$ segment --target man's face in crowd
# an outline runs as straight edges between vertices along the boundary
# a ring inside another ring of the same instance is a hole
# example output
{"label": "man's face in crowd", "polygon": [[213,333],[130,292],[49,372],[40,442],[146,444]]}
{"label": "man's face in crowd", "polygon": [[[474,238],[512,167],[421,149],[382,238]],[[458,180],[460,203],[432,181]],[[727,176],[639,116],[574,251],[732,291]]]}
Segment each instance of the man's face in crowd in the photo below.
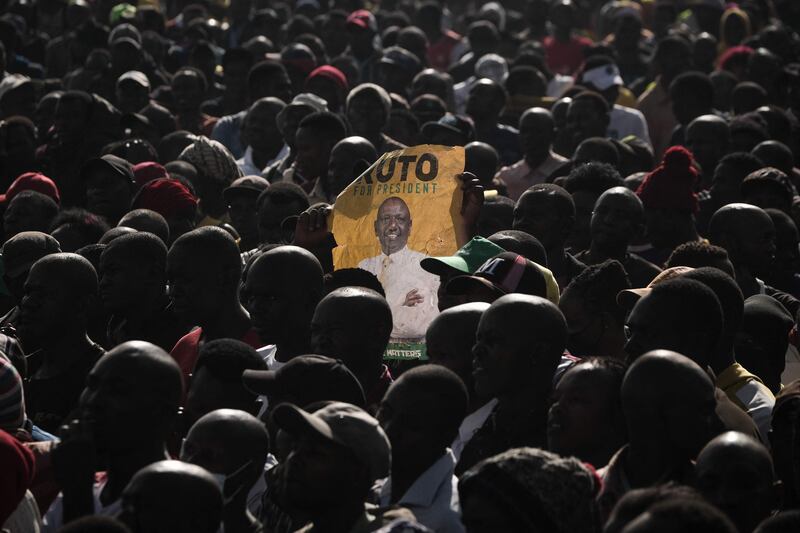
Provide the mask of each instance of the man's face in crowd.
{"label": "man's face in crowd", "polygon": [[105,169],[98,168],[92,170],[86,178],[86,186],[87,208],[91,212],[104,217],[113,222],[119,218],[128,211],[131,201],[131,186],[121,177]]}
{"label": "man's face in crowd", "polygon": [[80,399],[81,420],[90,425],[95,443],[99,452],[114,450],[137,450],[149,424],[153,423],[152,416],[160,400],[148,383],[142,380],[142,372],[135,367],[139,362],[135,358],[101,358],[88,375],[86,385]]}
{"label": "man's face in crowd", "polygon": [[614,420],[614,385],[607,372],[587,364],[581,364],[567,371],[554,389],[552,403],[548,415],[548,449],[564,456],[585,457],[586,452],[591,453],[593,445],[599,441],[605,441],[615,429],[620,427],[619,421]]}
{"label": "man's face in crowd", "polygon": [[204,366],[193,372],[190,382],[180,427],[182,433],[186,432],[202,416],[218,409],[237,409],[247,412],[256,416],[261,405],[259,401],[253,401],[250,393],[246,391],[241,383],[233,383],[220,380]]}
{"label": "man's face in crowd", "polygon": [[260,105],[248,113],[243,127],[242,136],[242,140],[244,144],[248,145],[257,153],[269,153],[279,150],[283,143],[283,139],[280,131],[277,126],[276,117],[279,110],[275,107],[267,105]]}
{"label": "man's face in crowd", "polygon": [[549,126],[542,123],[547,119],[539,119],[537,116],[529,115],[521,122],[519,135],[523,150],[527,161],[532,164],[540,164],[549,153],[550,148],[554,136],[554,132],[552,126],[552,121]]}
{"label": "man's face in crowd", "polygon": [[258,219],[257,196],[249,194],[237,194],[231,196],[228,206],[228,213],[231,219],[231,223],[243,239],[249,241],[258,237]]}
{"label": "man's face in crowd", "polygon": [[347,107],[347,119],[351,126],[353,134],[369,138],[372,138],[375,134],[379,134],[386,122],[387,118],[384,106],[377,94],[370,92],[363,92],[352,99]]}
{"label": "man's face in crowd", "polygon": [[175,77],[172,82],[172,89],[175,111],[179,114],[195,113],[199,112],[203,97],[202,84],[200,78],[195,74],[184,72]]}
{"label": "man's face in crowd", "polygon": [[764,213],[763,216],[750,216],[746,224],[740,224],[738,230],[738,236],[736,240],[736,249],[731,258],[736,266],[743,265],[754,270],[757,274],[768,271],[774,261],[776,249],[775,242],[775,229],[771,219]]}
{"label": "man's face in crowd", "polygon": [[467,102],[466,113],[470,116],[477,120],[484,118],[491,118],[498,110],[498,105],[500,102],[500,89],[493,83],[483,80],[481,80],[473,86],[469,94]]}
{"label": "man's face in crowd", "polygon": [[559,300],[559,307],[564,315],[568,325],[568,332],[567,347],[572,355],[583,357],[599,355],[598,348],[606,335],[606,328],[611,327],[607,324],[608,316],[603,312],[594,312],[587,308],[582,298],[573,291],[566,289]]}
{"label": "man's face in crowd", "polygon": [[341,105],[343,97],[339,86],[333,81],[327,78],[321,76],[317,76],[308,81],[306,87],[307,92],[314,94],[324,99],[328,104],[328,109],[337,113]]}
{"label": "man's face in crowd", "polygon": [[130,80],[125,80],[117,86],[116,92],[117,100],[117,107],[124,113],[136,113],[143,109],[148,104],[149,96],[147,88],[140,85],[134,81]]}
{"label": "man's face in crowd", "polygon": [[295,448],[288,456],[284,464],[284,495],[289,506],[305,513],[311,513],[341,502],[342,492],[353,486],[354,474],[363,472],[363,468],[358,462],[353,452],[334,442],[320,437],[304,437],[298,439]]}
{"label": "man's face in crowd", "polygon": [[284,220],[288,217],[299,214],[302,209],[297,203],[278,204],[273,202],[268,198],[264,198],[258,212],[258,233],[260,242],[264,244],[281,244],[285,243],[286,237],[281,225]]}
{"label": "man's face in crowd", "polygon": [[288,104],[292,100],[291,83],[287,73],[281,71],[277,75],[273,75],[267,78],[263,78],[256,83],[250,85],[249,90],[250,101],[255,101],[264,97],[276,97]]}
{"label": "man's face in crowd", "polygon": [[591,137],[605,137],[608,119],[608,117],[599,112],[594,103],[585,99],[579,99],[573,101],[569,106],[567,112],[567,122],[566,127],[571,133],[573,146],[577,147],[581,142]]}
{"label": "man's face in crowd", "polygon": [[207,264],[195,250],[191,250],[189,245],[179,245],[171,248],[168,254],[167,263],[167,275],[169,286],[169,296],[171,300],[173,309],[180,318],[196,325],[206,317],[215,313],[219,305],[219,286],[221,274],[214,271],[213,266]]}
{"label": "man's face in crowd", "polygon": [[148,274],[147,269],[141,262],[129,257],[123,252],[119,250],[113,250],[102,255],[100,265],[99,293],[104,308],[110,312],[124,312],[137,302],[141,295],[140,291],[147,285]]}
{"label": "man's face in crowd", "polygon": [[659,349],[673,350],[694,360],[702,355],[700,351],[706,349],[701,344],[704,340],[698,339],[698,333],[680,330],[672,325],[676,318],[674,310],[669,308],[671,304],[652,294],[642,297],[635,305],[628,317],[626,328],[628,340],[624,348],[630,363],[645,353]]}
{"label": "man's face in crowd", "polygon": [[537,238],[547,250],[551,250],[560,244],[559,233],[556,229],[561,222],[561,218],[558,213],[553,201],[544,194],[540,193],[524,193],[520,198],[514,210],[513,229],[523,231]]}
{"label": "man's face in crowd", "polygon": [[412,78],[408,71],[401,67],[393,64],[385,63],[378,64],[378,76],[380,85],[389,92],[405,95],[408,91],[411,84]]}
{"label": "man's face in crowd", "polygon": [[332,146],[330,141],[326,139],[320,138],[319,132],[315,132],[311,128],[305,127],[300,127],[296,134],[296,148],[297,156],[295,164],[297,170],[301,176],[307,180],[312,180],[327,174],[327,164],[329,159]]}
{"label": "man's face in crowd", "polygon": [[687,146],[692,152],[705,173],[709,174],[713,173],[720,158],[725,155],[726,145],[724,131],[720,131],[719,125],[713,124],[695,123],[692,127],[688,128],[686,134],[686,142]]}
{"label": "man's face in crowd", "polygon": [[591,219],[591,233],[593,242],[612,246],[622,243],[626,243],[635,238],[642,229],[642,223],[635,199],[623,193],[606,193],[601,196],[594,209]]}
{"label": "man's face in crowd", "polygon": [[476,393],[485,398],[495,397],[509,392],[529,380],[524,375],[532,364],[525,359],[533,357],[531,353],[534,348],[523,340],[523,337],[513,330],[514,322],[520,322],[501,309],[488,309],[481,318],[476,335],[476,342],[473,348],[473,374]]}
{"label": "man's face in crowd", "polygon": [[359,158],[357,152],[346,145],[337,145],[331,152],[328,166],[327,179],[327,183],[328,193],[335,197],[340,193],[358,176],[354,175]]}
{"label": "man's face in crowd", "polygon": [[732,166],[731,162],[721,162],[715,167],[710,191],[714,199],[721,205],[738,202],[741,201],[741,179],[737,180],[732,176],[740,176],[740,172]]}
{"label": "man's face in crowd", "polygon": [[294,293],[298,288],[287,284],[285,272],[277,271],[281,268],[268,261],[259,261],[251,267],[244,285],[243,298],[246,307],[250,313],[253,326],[258,333],[262,341],[268,344],[284,342],[291,334],[296,334],[300,310],[301,298]]}
{"label": "man's face in crowd", "polygon": [[351,371],[356,372],[361,364],[360,360],[365,350],[361,325],[348,314],[345,305],[348,303],[341,298],[324,298],[316,307],[311,323],[311,353],[323,355],[336,359],[341,359]]}
{"label": "man's face in crowd", "polygon": [[58,102],[55,112],[55,128],[61,135],[72,138],[83,133],[86,126],[87,126],[88,110],[84,102],[74,99],[67,99],[61,98]]}
{"label": "man's face in crowd", "polygon": [[33,266],[24,286],[24,295],[20,304],[20,318],[16,328],[23,342],[28,341],[35,346],[40,339],[56,337],[64,332],[65,327],[71,327],[72,321],[64,318],[74,311],[75,298],[66,289],[66,284],[70,281],[60,278],[51,269]]}
{"label": "man's face in crowd", "polygon": [[380,208],[374,226],[375,232],[381,245],[381,248],[384,254],[389,255],[402,249],[406,246],[412,226],[412,222],[409,210],[405,203],[399,199],[388,199]]}
{"label": "man's face in crowd", "polygon": [[240,61],[230,61],[225,67],[223,73],[223,82],[225,86],[226,93],[234,97],[238,97],[242,99],[241,101],[246,101],[247,89],[247,76],[249,69],[249,63]]}
{"label": "man's face in crowd", "polygon": [[428,416],[435,396],[416,390],[401,387],[390,387],[383,399],[376,416],[387,436],[391,445],[393,464],[397,466],[415,467],[420,461],[418,451],[431,449],[431,436],[439,434],[440,428],[435,427],[434,417]]}

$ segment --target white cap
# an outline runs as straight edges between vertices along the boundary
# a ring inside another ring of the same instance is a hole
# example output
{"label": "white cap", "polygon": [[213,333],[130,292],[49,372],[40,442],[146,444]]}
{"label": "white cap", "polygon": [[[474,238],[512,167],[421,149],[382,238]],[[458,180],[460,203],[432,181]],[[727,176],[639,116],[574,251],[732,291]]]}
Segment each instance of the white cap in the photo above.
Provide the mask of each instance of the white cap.
{"label": "white cap", "polygon": [[134,81],[141,86],[150,89],[150,83],[146,75],[140,71],[133,70],[126,72],[120,76],[117,82],[118,86],[122,82],[128,80]]}

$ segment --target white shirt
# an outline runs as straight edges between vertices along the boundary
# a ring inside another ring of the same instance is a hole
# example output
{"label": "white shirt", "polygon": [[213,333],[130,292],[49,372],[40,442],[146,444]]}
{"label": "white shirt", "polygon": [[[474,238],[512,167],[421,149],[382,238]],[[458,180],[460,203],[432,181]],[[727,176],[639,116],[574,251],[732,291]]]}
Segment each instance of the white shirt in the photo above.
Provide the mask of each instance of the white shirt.
{"label": "white shirt", "polygon": [[465,447],[474,435],[483,425],[489,417],[498,403],[498,399],[494,398],[472,413],[463,419],[458,434],[451,447],[457,462],[459,460],[462,452]]}
{"label": "white shirt", "polygon": [[285,143],[284,145],[276,156],[266,164],[264,168],[259,168],[255,163],[253,159],[253,150],[249,145],[245,150],[243,157],[236,161],[237,165],[243,174],[245,176],[252,175],[261,176],[267,168],[277,161],[287,156],[289,152],[289,147]]}
{"label": "white shirt", "polygon": [[610,113],[610,119],[607,131],[608,137],[617,140],[621,140],[628,136],[632,135],[643,141],[652,148],[648,127],[644,116],[640,111],[615,104]]}
{"label": "white shirt", "polygon": [[[458,495],[458,479],[454,474],[456,460],[451,450],[447,450],[445,454],[416,479],[401,498],[397,501],[398,505],[408,509],[413,513],[419,523],[438,533],[461,533],[465,531],[460,519],[460,507]],[[390,506],[391,490],[391,476],[378,482],[380,503],[381,507]]]}
{"label": "white shirt", "polygon": [[[395,339],[420,339],[424,337],[429,323],[439,314],[437,293],[439,284],[439,277],[421,269],[420,262],[426,255],[406,247],[390,255],[381,254],[361,261],[358,267],[376,275],[383,286],[393,317],[394,328],[391,337]],[[423,302],[412,307],[403,306],[407,293],[413,289],[417,289],[419,294],[424,298]]]}
{"label": "white shirt", "polygon": [[[94,482],[93,489],[94,516],[108,516],[115,517],[122,509],[122,500],[118,499],[105,506],[101,503],[100,496],[106,483],[106,479]],[[44,517],[42,530],[44,533],[57,532],[63,525],[63,493],[60,492],[49,508]]]}
{"label": "white shirt", "polygon": [[[274,371],[286,364],[277,360],[276,356],[277,348],[273,343],[272,345],[267,345],[256,350],[257,354],[265,361],[268,370]],[[268,397],[263,395],[259,395],[259,400],[261,400],[261,407],[257,417],[260,418],[268,411]]]}

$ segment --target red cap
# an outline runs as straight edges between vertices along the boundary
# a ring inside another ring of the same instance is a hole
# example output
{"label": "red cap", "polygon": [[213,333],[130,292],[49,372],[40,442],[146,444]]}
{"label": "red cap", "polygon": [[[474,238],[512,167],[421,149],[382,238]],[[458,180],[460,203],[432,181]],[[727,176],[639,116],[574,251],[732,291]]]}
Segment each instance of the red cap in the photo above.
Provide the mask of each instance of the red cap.
{"label": "red cap", "polygon": [[196,212],[197,200],[188,188],[177,180],[164,178],[151,181],[145,184],[137,194],[132,203],[132,209],[149,209],[160,214],[166,219],[174,217],[193,218]]}
{"label": "red cap", "polygon": [[363,29],[372,29],[373,31],[377,31],[377,23],[374,16],[370,11],[363,9],[352,12],[347,18],[345,23],[348,25],[354,25]]}
{"label": "red cap", "polygon": [[166,170],[161,164],[150,161],[137,164],[133,166],[134,179],[137,186],[142,187],[147,183],[156,179],[169,178],[169,175]]}
{"label": "red cap", "polygon": [[339,69],[330,65],[323,65],[313,70],[309,75],[306,81],[306,86],[314,77],[323,77],[334,81],[344,91],[349,91],[349,86],[346,77]]}
{"label": "red cap", "polygon": [[682,210],[698,213],[698,200],[694,188],[698,173],[694,166],[693,153],[683,146],[673,146],[666,151],[660,165],[646,176],[636,192],[646,209],[659,209]]}
{"label": "red cap", "polygon": [[58,188],[53,180],[43,174],[36,172],[26,172],[17,177],[7,190],[5,194],[0,194],[0,203],[5,203],[10,202],[12,198],[24,190],[31,190],[45,195],[51,198],[58,204],[60,204],[60,194]]}

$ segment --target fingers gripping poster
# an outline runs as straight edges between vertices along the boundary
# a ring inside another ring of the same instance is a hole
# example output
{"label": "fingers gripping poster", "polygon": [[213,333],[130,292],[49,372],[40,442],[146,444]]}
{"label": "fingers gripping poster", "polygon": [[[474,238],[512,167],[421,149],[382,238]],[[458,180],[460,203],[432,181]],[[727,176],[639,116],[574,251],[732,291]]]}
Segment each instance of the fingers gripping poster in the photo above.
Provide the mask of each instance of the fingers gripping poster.
{"label": "fingers gripping poster", "polygon": [[439,278],[420,268],[420,260],[428,256],[451,256],[457,249],[455,223],[460,217],[462,197],[458,175],[464,171],[464,148],[424,145],[385,154],[337,197],[333,210],[332,230],[339,245],[333,252],[335,269],[359,267],[374,274],[382,284],[393,315],[393,329],[386,359],[424,359],[424,339],[427,326],[438,313],[437,296]]}

